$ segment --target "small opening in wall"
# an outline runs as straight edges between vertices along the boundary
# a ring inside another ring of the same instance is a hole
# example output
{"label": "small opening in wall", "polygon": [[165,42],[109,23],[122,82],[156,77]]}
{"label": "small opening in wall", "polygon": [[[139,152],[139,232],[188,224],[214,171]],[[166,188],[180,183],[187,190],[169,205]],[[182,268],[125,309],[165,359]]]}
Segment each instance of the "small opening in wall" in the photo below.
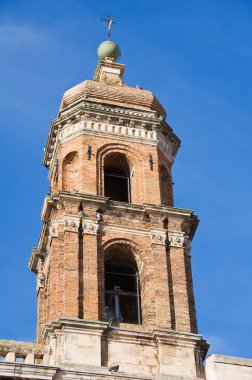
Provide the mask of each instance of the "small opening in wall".
{"label": "small opening in wall", "polygon": [[23,363],[24,362],[24,358],[22,357],[17,357],[16,359],[16,363]]}
{"label": "small opening in wall", "polygon": [[5,358],[4,356],[0,356],[0,362],[3,362]]}
{"label": "small opening in wall", "polygon": [[130,187],[129,168],[128,163],[126,157],[122,154],[116,153],[110,155],[105,159],[104,168],[104,195],[111,198],[112,200],[124,202],[130,202]]}

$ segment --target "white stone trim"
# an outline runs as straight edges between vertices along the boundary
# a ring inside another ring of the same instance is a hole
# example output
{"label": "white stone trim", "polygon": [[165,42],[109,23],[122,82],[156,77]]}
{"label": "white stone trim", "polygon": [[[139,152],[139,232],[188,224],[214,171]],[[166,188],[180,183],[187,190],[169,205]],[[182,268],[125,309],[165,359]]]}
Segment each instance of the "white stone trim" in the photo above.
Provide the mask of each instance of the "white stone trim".
{"label": "white stone trim", "polygon": [[173,149],[174,149],[171,143],[166,139],[165,138],[160,131],[157,131],[157,144],[158,146],[168,158],[172,163],[176,157],[173,155]]}
{"label": "white stone trim", "polygon": [[57,237],[58,237],[58,222],[56,221],[51,221],[51,222],[49,226],[49,232],[46,248],[47,251],[49,251],[52,239],[52,238]]}
{"label": "white stone trim", "polygon": [[86,234],[97,235],[97,232],[99,227],[98,223],[94,223],[93,221],[88,221],[90,220],[83,219],[82,222],[83,233]]}
{"label": "white stone trim", "polygon": [[40,271],[41,272],[38,272],[36,279],[36,289],[37,293],[40,288],[44,288],[45,286],[45,277],[44,273]]}
{"label": "white stone trim", "polygon": [[133,228],[126,225],[118,225],[110,224],[106,224],[101,227],[103,231],[108,232],[110,232],[122,234],[129,234],[134,235],[145,236],[149,237],[150,236],[150,232],[146,230],[139,228]]}
{"label": "white stone trim", "polygon": [[[81,218],[79,216],[75,215],[66,215],[62,218],[58,218],[56,221],[52,222],[51,226],[49,228],[49,235],[50,239],[53,237],[57,237],[58,235],[57,230],[58,232],[58,224],[63,223],[64,225],[64,230],[67,231],[74,232],[78,232],[79,230],[80,222]],[[83,233],[90,234],[95,234],[96,236],[98,229],[99,225],[92,220],[89,220],[85,218],[83,220],[82,218],[82,223]]]}
{"label": "white stone trim", "polygon": [[173,147],[171,143],[166,139],[163,136],[159,131],[152,130],[150,131],[140,127],[132,126],[117,125],[113,124],[88,120],[83,120],[71,125],[67,124],[60,130],[58,137],[58,141],[60,144],[64,143],[69,140],[84,133],[87,134],[94,134],[97,136],[101,136],[104,138],[109,138],[113,137],[122,140],[131,141],[133,140],[137,142],[152,145],[157,145],[163,152],[166,155],[170,162],[174,162],[173,151]]}
{"label": "white stone trim", "polygon": [[185,237],[183,232],[169,232],[168,235],[169,240],[171,248],[172,247],[184,247],[184,243]]}
{"label": "white stone trim", "polygon": [[53,237],[58,237],[58,225],[57,221],[52,221],[49,226],[49,238],[51,239]]}
{"label": "white stone trim", "polygon": [[167,237],[165,231],[159,230],[151,230],[151,235],[152,243],[154,244],[165,245]]}
{"label": "white stone trim", "polygon": [[66,216],[63,218],[64,222],[64,230],[67,231],[74,232],[78,232],[80,223],[80,218],[76,216]]}

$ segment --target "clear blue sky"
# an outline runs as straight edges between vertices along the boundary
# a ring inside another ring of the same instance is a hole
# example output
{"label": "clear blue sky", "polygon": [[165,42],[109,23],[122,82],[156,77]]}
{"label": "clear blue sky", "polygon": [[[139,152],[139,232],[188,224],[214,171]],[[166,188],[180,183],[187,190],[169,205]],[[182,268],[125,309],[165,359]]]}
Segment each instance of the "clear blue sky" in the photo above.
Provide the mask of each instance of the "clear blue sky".
{"label": "clear blue sky", "polygon": [[251,140],[252,36],[252,1],[238,0],[155,0],[86,1],[82,0],[0,0],[0,78],[1,168],[0,290],[0,337],[18,340],[35,340],[36,306],[35,276],[27,268],[31,248],[37,244],[41,224],[39,216],[44,197],[48,190],[47,171],[42,165],[43,152],[51,120],[56,118],[62,95],[65,90],[85,79],[91,78],[97,63],[96,48],[105,38],[105,25],[99,21],[100,16],[113,15],[117,22],[112,31],[112,37],[122,48],[121,62],[127,65],[125,77],[126,83],[134,86],[138,84],[154,92],[167,110],[167,121],[183,141],[173,168],[176,207],[195,209],[201,221],[193,242],[192,261],[199,330],[212,344],[211,352],[252,357],[251,340],[252,285],[251,276],[252,257],[251,246]]}

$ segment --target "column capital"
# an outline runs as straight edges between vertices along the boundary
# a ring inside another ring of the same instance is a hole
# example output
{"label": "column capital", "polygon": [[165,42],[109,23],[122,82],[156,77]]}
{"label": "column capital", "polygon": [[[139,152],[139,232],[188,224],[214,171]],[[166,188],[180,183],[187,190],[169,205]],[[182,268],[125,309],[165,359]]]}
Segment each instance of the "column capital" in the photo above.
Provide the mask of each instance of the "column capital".
{"label": "column capital", "polygon": [[73,215],[66,215],[68,216],[64,216],[63,221],[64,219],[64,230],[67,231],[74,232],[78,232],[80,224],[80,217]]}
{"label": "column capital", "polygon": [[183,232],[168,232],[168,238],[170,243],[170,247],[184,247],[184,245],[185,237]]}
{"label": "column capital", "polygon": [[165,231],[163,230],[151,230],[151,239],[153,244],[165,245],[166,243],[167,236]]}
{"label": "column capital", "polygon": [[83,233],[86,234],[97,235],[97,230],[98,232],[99,225],[97,221],[84,219],[83,218],[82,223]]}

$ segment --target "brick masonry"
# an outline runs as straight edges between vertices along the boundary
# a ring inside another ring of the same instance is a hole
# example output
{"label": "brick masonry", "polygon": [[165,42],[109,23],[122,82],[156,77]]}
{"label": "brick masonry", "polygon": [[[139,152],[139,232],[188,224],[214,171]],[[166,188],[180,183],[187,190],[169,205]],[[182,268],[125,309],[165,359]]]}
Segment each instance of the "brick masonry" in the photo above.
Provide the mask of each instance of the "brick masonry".
{"label": "brick masonry", "polygon": [[[110,96],[107,100],[111,107],[115,105],[112,93],[127,105],[137,109],[141,114],[122,108],[120,113],[133,114],[128,122],[122,119],[115,120],[113,113],[120,108],[108,108],[101,102],[108,115],[105,121],[96,112],[101,112],[97,97],[104,97],[106,86],[103,81],[75,87],[64,98],[58,120],[53,122],[46,149],[51,187],[50,196],[46,198],[42,214],[44,225],[36,255],[37,261],[35,271],[44,281],[38,283],[38,342],[43,340],[42,332],[45,325],[61,317],[77,318],[98,321],[104,321],[104,264],[108,257],[116,250],[122,259],[129,258],[136,262],[140,280],[142,326],[147,329],[165,328],[188,333],[197,333],[197,326],[192,281],[189,246],[197,226],[197,217],[189,210],[181,210],[174,208],[171,168],[179,141],[166,124],[160,124],[160,116],[165,117],[165,112],[162,107],[149,91],[145,93],[139,102],[139,90],[132,90],[135,97],[131,102],[128,96],[130,89],[121,86],[121,80],[114,86],[109,87]],[[105,197],[104,188],[104,168],[111,163],[119,168],[126,164],[130,182],[130,204],[115,202]],[[98,105],[95,113],[80,112],[84,105],[83,101],[96,96],[88,106]],[[156,125],[138,121],[139,117],[153,118]],[[96,212],[99,208],[103,214],[101,221],[96,218]],[[58,124],[58,132],[52,128]],[[120,136],[114,132],[121,133],[125,134]]]}

